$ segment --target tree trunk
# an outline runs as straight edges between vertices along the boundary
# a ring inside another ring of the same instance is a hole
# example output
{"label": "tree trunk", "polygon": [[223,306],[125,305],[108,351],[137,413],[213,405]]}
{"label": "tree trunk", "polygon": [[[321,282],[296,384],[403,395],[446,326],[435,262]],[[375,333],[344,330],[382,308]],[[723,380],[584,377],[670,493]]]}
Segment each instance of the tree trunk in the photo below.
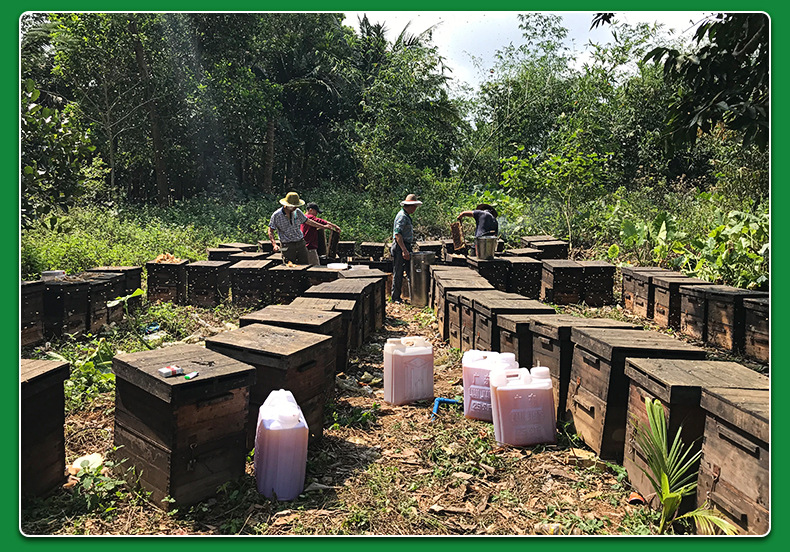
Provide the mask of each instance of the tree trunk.
{"label": "tree trunk", "polygon": [[158,113],[152,87],[149,67],[146,60],[136,21],[136,16],[132,13],[129,17],[129,29],[133,39],[137,63],[140,71],[146,93],[146,104],[148,108],[151,125],[151,134],[153,145],[156,175],[157,203],[165,206],[169,201],[170,193],[163,156],[163,142],[160,130]]}
{"label": "tree trunk", "polygon": [[273,117],[268,120],[266,135],[266,146],[264,162],[263,189],[264,192],[271,192],[272,188],[273,169],[274,159],[274,145],[275,123]]}

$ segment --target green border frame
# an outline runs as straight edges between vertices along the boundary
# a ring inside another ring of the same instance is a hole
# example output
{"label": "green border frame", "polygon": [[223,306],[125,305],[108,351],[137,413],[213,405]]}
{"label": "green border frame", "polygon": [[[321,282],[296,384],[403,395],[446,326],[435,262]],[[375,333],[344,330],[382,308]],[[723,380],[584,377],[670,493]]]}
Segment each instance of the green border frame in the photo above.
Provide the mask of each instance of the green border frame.
{"label": "green border frame", "polygon": [[[783,499],[787,486],[783,460],[788,449],[779,431],[787,417],[780,408],[772,416],[772,433],[779,438],[772,440],[771,533],[765,538],[683,537],[660,538],[656,537],[533,537],[528,540],[517,537],[464,538],[460,537],[404,538],[392,537],[345,538],[316,537],[297,538],[268,537],[266,541],[229,537],[180,539],[149,537],[145,541],[129,537],[26,538],[18,531],[18,471],[11,468],[18,466],[19,249],[18,205],[19,198],[18,147],[18,18],[24,11],[99,11],[108,9],[138,11],[336,11],[355,10],[442,11],[446,10],[495,11],[643,11],[650,9],[621,0],[595,3],[588,1],[524,2],[497,0],[481,9],[478,3],[443,0],[425,1],[406,0],[396,3],[389,0],[382,5],[361,1],[329,2],[298,0],[292,2],[233,0],[225,3],[145,0],[115,3],[87,0],[58,2],[22,2],[2,7],[2,62],[6,80],[1,88],[0,117],[3,145],[0,150],[6,175],[0,206],[0,234],[3,238],[3,253],[17,261],[15,267],[8,261],[0,272],[0,289],[9,290],[0,295],[0,311],[17,320],[0,335],[0,348],[4,361],[1,412],[5,421],[3,432],[9,457],[13,453],[13,460],[6,463],[6,489],[0,512],[0,532],[12,549],[55,547],[73,549],[106,547],[128,549],[144,546],[190,548],[285,546],[300,549],[397,549],[404,546],[472,550],[503,547],[514,550],[535,546],[568,549],[605,549],[622,547],[658,550],[666,547],[739,549],[746,546],[757,546],[766,551],[787,544],[789,531],[784,523],[785,505]],[[771,133],[772,151],[784,154],[772,156],[771,177],[772,214],[790,206],[789,192],[783,182],[788,156],[784,153],[787,146],[788,111],[782,94],[787,88],[785,53],[790,51],[787,33],[790,9],[786,2],[774,0],[744,6],[743,2],[693,2],[695,11],[765,11],[771,17],[772,27],[772,129],[782,129]],[[788,328],[781,314],[787,311],[787,294],[781,280],[772,284],[772,349],[773,364],[787,352],[782,340],[773,338]],[[772,272],[787,265],[786,231],[779,225],[779,239],[772,239]],[[690,9],[688,3],[671,0],[652,7],[656,11],[680,11]],[[773,390],[783,389],[788,378],[781,366],[771,372]]]}

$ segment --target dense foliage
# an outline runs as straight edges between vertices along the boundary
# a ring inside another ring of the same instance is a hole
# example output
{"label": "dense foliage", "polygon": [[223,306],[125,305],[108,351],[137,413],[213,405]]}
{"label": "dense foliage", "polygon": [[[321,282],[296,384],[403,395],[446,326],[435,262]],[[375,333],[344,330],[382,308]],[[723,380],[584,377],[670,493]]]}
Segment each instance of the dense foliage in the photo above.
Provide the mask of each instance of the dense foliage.
{"label": "dense foliage", "polygon": [[[768,154],[765,145],[767,21],[751,14],[722,14],[708,18],[688,43],[655,25],[627,25],[604,13],[613,40],[571,52],[561,17],[543,12],[519,15],[524,42],[503,47],[479,88],[459,87],[432,41],[432,28],[417,35],[366,19],[347,23],[341,13],[63,13],[26,15],[22,22],[22,277],[35,277],[42,269],[63,268],[74,271],[96,264],[141,263],[165,251],[190,259],[204,258],[205,248],[224,241],[253,241],[264,238],[269,215],[290,188],[321,204],[327,218],[341,226],[347,239],[386,241],[399,200],[413,191],[425,200],[415,220],[423,237],[444,237],[458,212],[484,200],[497,206],[503,236],[514,244],[523,233],[550,233],[573,242],[574,255],[678,267],[705,278],[746,287],[768,287]],[[716,92],[717,72],[725,70],[727,90]],[[680,113],[698,114],[681,122]]]}

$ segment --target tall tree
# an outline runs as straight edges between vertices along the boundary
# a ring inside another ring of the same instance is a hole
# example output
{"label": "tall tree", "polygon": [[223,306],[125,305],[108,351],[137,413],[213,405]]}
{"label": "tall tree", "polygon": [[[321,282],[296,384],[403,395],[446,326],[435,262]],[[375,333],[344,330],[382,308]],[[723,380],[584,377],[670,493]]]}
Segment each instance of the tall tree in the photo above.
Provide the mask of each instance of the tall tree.
{"label": "tall tree", "polygon": [[744,143],[754,142],[763,149],[767,146],[769,126],[769,20],[765,13],[721,13],[710,17],[699,26],[695,34],[696,50],[689,52],[663,47],[656,48],[645,56],[646,60],[663,61],[665,76],[680,86],[670,107],[667,120],[672,145],[694,143],[699,131],[710,134],[718,123],[743,133]]}

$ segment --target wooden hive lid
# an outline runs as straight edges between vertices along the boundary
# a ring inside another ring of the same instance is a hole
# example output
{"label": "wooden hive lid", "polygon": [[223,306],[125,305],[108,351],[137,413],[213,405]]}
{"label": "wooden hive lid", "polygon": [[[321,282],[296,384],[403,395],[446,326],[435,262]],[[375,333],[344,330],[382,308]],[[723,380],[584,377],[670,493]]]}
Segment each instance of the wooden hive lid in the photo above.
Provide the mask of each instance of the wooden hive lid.
{"label": "wooden hive lid", "polygon": [[256,251],[244,251],[244,250],[239,253],[234,253],[229,256],[230,259],[241,260],[254,260],[263,259],[269,254],[265,253]]}
{"label": "wooden hive lid", "polygon": [[417,247],[441,247],[442,245],[442,241],[436,240],[424,240],[416,242]]}
{"label": "wooden hive lid", "polygon": [[224,255],[228,255],[236,253],[240,253],[244,250],[234,247],[224,247],[220,246],[215,248],[206,248],[207,253],[219,253]]}
{"label": "wooden hive lid", "polygon": [[476,257],[471,256],[466,258],[467,264],[471,267],[475,267],[494,266],[492,267],[501,266],[505,266],[509,263],[507,258],[498,257],[491,259],[480,259]]}
{"label": "wooden hive lid", "polygon": [[488,294],[475,296],[474,301],[474,308],[476,311],[486,315],[492,315],[500,313],[511,312],[540,313],[551,314],[556,312],[555,308],[537,300],[526,298],[520,295],[512,293],[507,293],[507,295],[498,295]]}
{"label": "wooden hive lid", "polygon": [[542,266],[542,261],[538,259],[528,256],[509,256],[507,257],[503,257],[502,259],[511,264],[533,264]]}
{"label": "wooden hive lid", "polygon": [[539,255],[543,252],[539,249],[530,247],[523,247],[521,248],[507,249],[502,252],[504,256],[510,256],[519,257],[535,255]]}
{"label": "wooden hive lid", "polygon": [[86,272],[114,272],[125,273],[130,272],[134,273],[143,271],[141,266],[98,266],[87,269]]}
{"label": "wooden hive lid", "polygon": [[339,278],[373,278],[378,279],[387,277],[388,274],[378,269],[364,268],[351,268],[353,269],[339,271]]}
{"label": "wooden hive lid", "polygon": [[706,296],[705,288],[710,287],[706,285],[679,285],[678,291],[680,295],[692,296],[704,299]]}
{"label": "wooden hive lid", "polygon": [[744,289],[726,285],[710,285],[705,287],[705,292],[708,300],[725,301],[733,301],[742,300],[747,298],[768,297],[768,293],[767,292]]}
{"label": "wooden hive lid", "polygon": [[546,259],[542,261],[544,270],[548,270],[552,272],[557,269],[568,270],[578,270],[580,271],[584,268],[577,262],[572,260],[566,259]]}
{"label": "wooden hive lid", "polygon": [[206,339],[206,347],[222,346],[220,347],[256,354],[261,354],[267,357],[278,358],[287,358],[301,353],[331,340],[332,337],[300,330],[275,326],[259,323],[250,325],[226,332],[221,333]]}
{"label": "wooden hive lid", "polygon": [[230,261],[220,261],[200,260],[202,261],[197,261],[187,264],[188,268],[207,268],[205,269],[228,267],[231,265]]}
{"label": "wooden hive lid", "polygon": [[292,305],[271,305],[261,309],[247,314],[240,317],[240,323],[242,326],[254,323],[273,323],[277,326],[279,321],[286,327],[290,321],[295,326],[309,326],[317,328],[325,327],[328,324],[341,320],[343,316],[341,312],[328,310],[322,310],[311,308],[305,306],[301,307]]}
{"label": "wooden hive lid", "polygon": [[590,318],[574,316],[566,314],[557,314],[550,316],[543,316],[535,317],[530,326],[530,331],[536,334],[561,341],[566,341],[571,339],[571,331],[573,327],[586,328],[606,328],[624,330],[641,330],[641,327],[627,322],[605,318]]}
{"label": "wooden hive lid", "polygon": [[667,272],[667,269],[662,268],[658,267],[648,266],[622,266],[621,269],[621,273],[624,275],[632,276],[637,273],[652,272]]}
{"label": "wooden hive lid", "polygon": [[180,261],[175,263],[171,263],[151,261],[146,261],[146,267],[150,270],[152,266],[155,267],[178,266],[183,266],[188,264],[191,262],[187,259],[183,259]]}
{"label": "wooden hive lid", "polygon": [[377,247],[381,246],[383,248],[385,244],[384,242],[363,242],[362,241],[361,246],[368,247]]}
{"label": "wooden hive lid", "polygon": [[626,360],[625,373],[632,381],[655,396],[666,404],[681,402],[699,403],[703,387],[727,387],[741,389],[769,389],[768,378],[738,363],[726,361],[719,361],[680,359],[630,358]]}
{"label": "wooden hive lid", "polygon": [[602,358],[611,359],[616,355],[625,356],[667,358],[692,358],[703,359],[707,356],[704,349],[686,343],[668,335],[653,331],[645,330],[637,331],[630,329],[604,328],[596,327],[573,327],[571,331],[571,339],[575,345],[594,353]]}
{"label": "wooden hive lid", "polygon": [[536,240],[530,241],[530,245],[534,247],[539,248],[548,246],[561,245],[568,245],[567,241],[556,239],[547,239],[545,240]]}
{"label": "wooden hive lid", "polygon": [[552,235],[528,235],[521,238],[522,242],[533,242],[538,241],[536,242],[547,241],[553,241],[557,239]]}
{"label": "wooden hive lid", "polygon": [[679,272],[665,269],[659,269],[661,270],[641,271],[637,271],[631,274],[633,279],[650,284],[653,282],[656,277],[667,277],[671,278],[686,277],[685,275]]}
{"label": "wooden hive lid", "polygon": [[614,272],[616,268],[614,265],[606,261],[600,260],[586,260],[584,261],[578,261],[578,263],[586,269],[593,269],[604,272]]}
{"label": "wooden hive lid", "polygon": [[459,299],[459,303],[469,308],[474,309],[476,300],[486,297],[501,297],[507,293],[492,287],[491,288],[473,289],[466,289],[460,290]]}
{"label": "wooden hive lid", "polygon": [[457,290],[495,290],[494,286],[484,278],[483,278],[478,275],[477,277],[464,279],[458,279],[438,280],[436,284],[438,289],[445,294],[450,291]]}
{"label": "wooden hive lid", "polygon": [[[117,355],[113,358],[113,370],[117,377],[128,382],[168,403],[181,403],[199,399],[206,396],[211,396],[236,388],[252,385],[255,379],[255,367],[198,345],[180,344],[169,347],[140,352]],[[196,371],[200,374],[194,379],[186,380],[183,375],[165,378],[158,373],[158,369],[175,364],[183,369],[185,374]]]}
{"label": "wooden hive lid", "polygon": [[280,264],[270,268],[270,270],[280,272],[280,271],[295,272],[305,272],[311,265],[297,265],[289,266],[286,264]]}
{"label": "wooden hive lid", "polygon": [[231,265],[230,268],[232,270],[242,270],[259,271],[263,271],[270,267],[273,264],[272,261],[266,260],[241,260]]}
{"label": "wooden hive lid", "polygon": [[57,385],[62,385],[65,380],[68,379],[70,372],[69,368],[70,364],[64,361],[33,359],[21,359],[20,364],[21,399],[25,399],[38,393],[42,390]]}
{"label": "wooden hive lid", "polygon": [[357,300],[336,298],[316,297],[297,297],[289,305],[296,307],[300,307],[311,308],[319,310],[338,311],[352,311],[356,308]]}
{"label": "wooden hive lid", "polygon": [[662,274],[653,276],[652,282],[655,286],[668,289],[673,288],[679,288],[679,286],[684,285],[705,286],[712,285],[712,282],[693,277],[691,277],[678,273],[677,275],[673,273],[674,274]]}
{"label": "wooden hive lid", "polygon": [[502,313],[497,316],[497,326],[508,331],[516,333],[529,330],[532,323],[537,319],[549,318],[559,316],[569,316],[567,315],[560,315],[555,313],[539,314],[515,313]]}
{"label": "wooden hive lid", "polygon": [[747,389],[712,387],[702,388],[700,403],[701,407],[714,416],[727,422],[767,444],[769,443],[769,421],[770,393],[768,389]]}
{"label": "wooden hive lid", "polygon": [[222,243],[218,245],[218,249],[219,248],[240,249],[246,251],[253,251],[259,248],[257,244],[253,244],[241,242],[232,242],[230,243]]}

